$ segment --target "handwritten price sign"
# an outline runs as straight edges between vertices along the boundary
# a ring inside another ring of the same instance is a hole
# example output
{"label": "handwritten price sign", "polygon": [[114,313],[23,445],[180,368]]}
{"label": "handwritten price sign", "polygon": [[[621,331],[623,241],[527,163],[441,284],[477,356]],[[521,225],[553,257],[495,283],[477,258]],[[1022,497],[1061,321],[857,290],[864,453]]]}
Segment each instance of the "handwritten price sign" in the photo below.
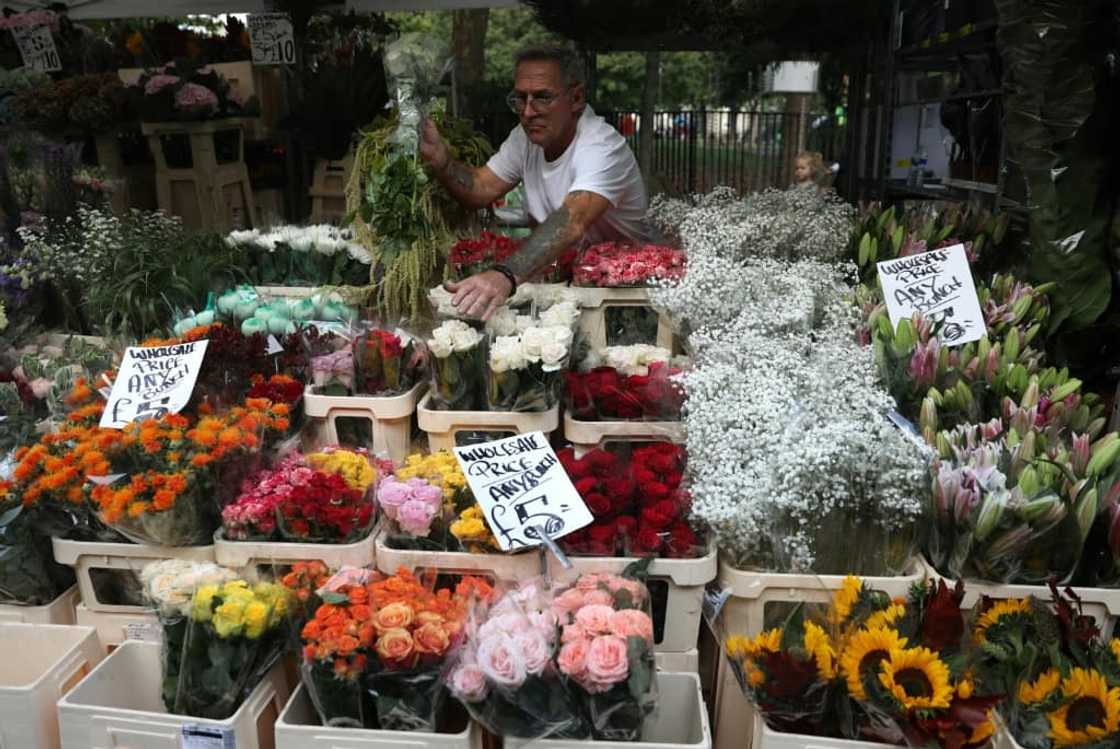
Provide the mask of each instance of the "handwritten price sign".
{"label": "handwritten price sign", "polygon": [[502,549],[506,551],[535,546],[543,542],[543,534],[554,540],[591,523],[593,518],[542,432],[533,432],[482,444],[454,448],[455,454],[476,499],[482,507],[487,523]]}
{"label": "handwritten price sign", "polygon": [[61,59],[58,52],[49,27],[42,25],[23,27],[13,27],[12,32],[24,64],[29,69],[44,72],[53,72],[62,70]]}
{"label": "handwritten price sign", "polygon": [[248,17],[248,27],[251,41],[252,61],[254,65],[279,65],[295,64],[296,50],[293,26],[286,13],[266,13],[264,14],[253,14]]}
{"label": "handwritten price sign", "polygon": [[939,338],[942,343],[951,346],[960,345],[980,339],[987,332],[964,246],[954,246],[877,263],[879,278],[892,326],[897,327],[900,320],[910,318],[915,312],[940,323]]}
{"label": "handwritten price sign", "polygon": [[202,340],[189,343],[151,348],[129,347],[126,351],[100,422],[100,427],[120,429],[137,419],[156,418],[181,411],[190,400],[209,341]]}

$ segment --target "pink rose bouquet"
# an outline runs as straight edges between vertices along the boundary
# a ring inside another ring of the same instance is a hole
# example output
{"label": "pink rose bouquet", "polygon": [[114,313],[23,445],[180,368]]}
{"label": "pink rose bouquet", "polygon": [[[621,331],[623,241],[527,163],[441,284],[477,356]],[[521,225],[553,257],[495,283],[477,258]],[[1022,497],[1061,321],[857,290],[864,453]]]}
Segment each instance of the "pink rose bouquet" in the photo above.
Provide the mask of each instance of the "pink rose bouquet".
{"label": "pink rose bouquet", "polygon": [[686,256],[684,250],[650,244],[638,246],[607,242],[591,246],[584,250],[576,260],[573,273],[574,284],[582,286],[615,287],[642,286],[656,280],[680,280],[686,271]]}
{"label": "pink rose bouquet", "polygon": [[378,501],[386,517],[394,522],[401,533],[418,539],[430,537],[434,521],[441,517],[443,507],[443,490],[425,479],[413,478],[402,481],[395,478],[386,478],[378,487]]}
{"label": "pink rose bouquet", "polygon": [[560,625],[561,646],[556,660],[560,674],[574,684],[586,708],[594,739],[613,741],[639,741],[644,718],[653,708],[656,700],[653,646],[654,638],[648,590],[636,577],[644,577],[648,560],[634,564],[622,575],[586,573],[553,600],[552,611]]}
{"label": "pink rose bouquet", "polygon": [[550,591],[531,581],[507,592],[491,605],[477,605],[468,621],[467,640],[446,680],[451,693],[466,706],[473,718],[494,734],[530,739],[545,738],[590,738],[591,730],[575,690],[562,678],[555,659],[560,646],[558,624]]}

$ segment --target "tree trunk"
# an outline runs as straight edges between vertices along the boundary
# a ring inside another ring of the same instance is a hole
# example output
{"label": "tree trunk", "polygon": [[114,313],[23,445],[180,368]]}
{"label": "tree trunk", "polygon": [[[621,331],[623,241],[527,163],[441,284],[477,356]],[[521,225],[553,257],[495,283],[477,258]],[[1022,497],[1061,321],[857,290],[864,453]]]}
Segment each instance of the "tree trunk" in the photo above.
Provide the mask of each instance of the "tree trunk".
{"label": "tree trunk", "polygon": [[655,126],[655,98],[659,87],[660,51],[651,51],[646,53],[646,71],[641,104],[639,131],[639,166],[648,186],[653,176],[653,153]]}
{"label": "tree trunk", "polygon": [[782,136],[783,141],[784,181],[787,185],[792,182],[797,154],[805,149],[809,102],[812,98],[808,94],[791,94],[786,96],[786,111],[784,117]]}
{"label": "tree trunk", "polygon": [[477,85],[483,80],[485,72],[485,40],[489,18],[489,9],[453,10],[452,52],[457,64],[457,91],[459,115],[467,117],[480,113],[472,110],[472,100],[477,101],[476,97],[471,96]]}

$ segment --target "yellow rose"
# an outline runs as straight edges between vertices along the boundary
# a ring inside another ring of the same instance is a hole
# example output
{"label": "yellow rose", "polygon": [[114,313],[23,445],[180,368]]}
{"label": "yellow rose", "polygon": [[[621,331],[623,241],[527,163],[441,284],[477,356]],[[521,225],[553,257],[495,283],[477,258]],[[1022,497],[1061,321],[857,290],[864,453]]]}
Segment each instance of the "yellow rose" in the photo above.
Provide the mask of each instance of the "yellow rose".
{"label": "yellow rose", "polygon": [[244,608],[244,632],[245,636],[251,639],[257,639],[262,635],[269,623],[270,613],[270,609],[268,605],[262,601],[258,600],[250,603]]}
{"label": "yellow rose", "polygon": [[483,535],[486,531],[483,522],[475,518],[456,520],[451,526],[451,531],[454,536],[459,539],[474,538]]}
{"label": "yellow rose", "polygon": [[225,639],[240,634],[244,626],[244,614],[247,604],[239,598],[228,598],[215,611],[211,622],[220,638]]}
{"label": "yellow rose", "polygon": [[217,585],[210,584],[201,586],[196,590],[192,601],[191,614],[192,619],[199,622],[205,622],[210,621],[212,613],[211,611],[213,598],[218,594],[219,590]]}

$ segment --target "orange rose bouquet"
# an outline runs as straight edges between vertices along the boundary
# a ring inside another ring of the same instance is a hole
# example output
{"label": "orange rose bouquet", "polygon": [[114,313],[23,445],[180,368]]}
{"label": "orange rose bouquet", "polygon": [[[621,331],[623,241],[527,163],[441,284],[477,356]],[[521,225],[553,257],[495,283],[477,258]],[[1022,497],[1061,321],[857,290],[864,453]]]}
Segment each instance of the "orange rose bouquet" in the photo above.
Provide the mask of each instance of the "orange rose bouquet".
{"label": "orange rose bouquet", "polygon": [[355,583],[352,569],[339,573],[345,584],[335,586],[329,582],[319,594],[324,602],[303,629],[304,652],[303,677],[325,725],[376,728],[405,731],[434,731],[446,693],[440,677],[448,651],[460,641],[469,605],[476,597],[489,598],[491,590],[483,580],[466,577],[454,588],[435,588],[434,579],[421,579],[403,567],[394,575]]}

